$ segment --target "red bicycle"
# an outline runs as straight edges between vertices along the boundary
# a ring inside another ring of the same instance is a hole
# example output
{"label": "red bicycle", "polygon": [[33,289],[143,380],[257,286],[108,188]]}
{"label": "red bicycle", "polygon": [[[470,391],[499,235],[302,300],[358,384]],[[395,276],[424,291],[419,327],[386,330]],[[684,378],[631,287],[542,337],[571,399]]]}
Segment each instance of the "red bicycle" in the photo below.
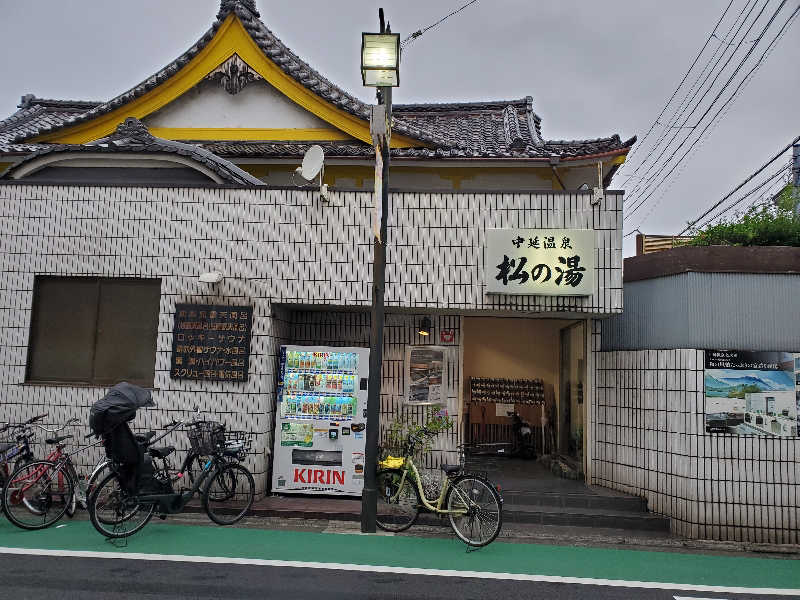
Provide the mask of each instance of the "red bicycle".
{"label": "red bicycle", "polygon": [[86,446],[70,453],[65,452],[66,445],[62,442],[73,437],[72,435],[63,435],[44,440],[47,444],[55,447],[45,459],[32,461],[17,468],[8,478],[2,494],[2,504],[8,518],[14,525],[24,529],[43,529],[55,523],[66,514],[73,516],[78,496],[85,498],[85,493],[71,457],[92,447]]}

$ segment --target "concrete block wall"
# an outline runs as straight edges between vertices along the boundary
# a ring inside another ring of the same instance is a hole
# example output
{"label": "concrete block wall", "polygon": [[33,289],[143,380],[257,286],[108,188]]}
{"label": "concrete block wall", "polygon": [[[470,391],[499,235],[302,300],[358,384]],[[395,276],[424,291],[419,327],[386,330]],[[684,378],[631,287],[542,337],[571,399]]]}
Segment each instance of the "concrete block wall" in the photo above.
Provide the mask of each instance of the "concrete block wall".
{"label": "concrete block wall", "polygon": [[797,544],[800,540],[800,438],[706,434],[704,423],[704,351],[695,349],[654,350],[599,352],[597,356],[595,375],[597,384],[593,406],[595,416],[591,483],[647,498],[650,510],[671,517],[673,533],[692,538],[769,543]]}

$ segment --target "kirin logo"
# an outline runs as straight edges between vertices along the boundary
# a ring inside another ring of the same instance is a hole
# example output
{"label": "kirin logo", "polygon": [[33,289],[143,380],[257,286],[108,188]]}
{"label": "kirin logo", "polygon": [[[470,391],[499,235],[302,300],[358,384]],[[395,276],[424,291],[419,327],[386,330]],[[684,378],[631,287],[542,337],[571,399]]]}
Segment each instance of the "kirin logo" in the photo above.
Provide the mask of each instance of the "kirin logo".
{"label": "kirin logo", "polygon": [[322,469],[316,469],[294,468],[294,483],[319,484],[323,484],[344,485],[345,481],[345,472],[340,470]]}

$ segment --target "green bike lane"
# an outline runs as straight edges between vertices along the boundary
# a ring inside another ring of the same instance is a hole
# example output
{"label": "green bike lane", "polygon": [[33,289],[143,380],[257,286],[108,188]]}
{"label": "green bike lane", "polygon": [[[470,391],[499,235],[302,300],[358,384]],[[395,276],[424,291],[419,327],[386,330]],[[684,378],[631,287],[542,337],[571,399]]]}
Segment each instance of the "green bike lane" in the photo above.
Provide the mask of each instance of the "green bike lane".
{"label": "green bike lane", "polygon": [[63,522],[57,526],[39,531],[21,531],[3,518],[0,523],[0,553],[40,553],[54,555],[87,555],[103,557],[210,562],[264,561],[251,564],[356,570],[391,569],[422,574],[498,578],[565,578],[566,582],[617,585],[628,581],[639,587],[694,589],[740,593],[750,590],[800,596],[800,560],[562,546],[497,542],[476,551],[466,552],[466,546],[455,539],[308,532],[304,531],[247,529],[194,525],[152,524],[125,542],[112,544],[95,531],[87,521]]}

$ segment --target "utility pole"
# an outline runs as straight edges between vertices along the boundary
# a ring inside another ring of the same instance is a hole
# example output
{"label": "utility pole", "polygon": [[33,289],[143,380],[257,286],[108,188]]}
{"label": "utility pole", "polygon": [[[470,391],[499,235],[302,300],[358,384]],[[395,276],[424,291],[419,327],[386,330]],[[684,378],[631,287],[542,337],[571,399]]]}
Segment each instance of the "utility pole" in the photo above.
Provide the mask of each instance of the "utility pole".
{"label": "utility pole", "polygon": [[800,142],[793,145],[792,179],[793,189],[793,197],[795,204],[795,213],[800,217]]}
{"label": "utility pole", "polygon": [[[361,531],[365,533],[376,533],[377,498],[376,479],[380,422],[380,395],[381,391],[384,315],[385,272],[387,239],[387,218],[389,210],[389,193],[390,141],[392,117],[392,86],[379,86],[377,90],[377,103],[385,106],[387,127],[387,133],[382,139],[380,146],[380,153],[382,160],[382,176],[380,226],[380,237],[373,238],[373,277],[369,374],[365,452],[364,485],[362,494]],[[392,33],[385,25],[383,9],[379,9],[380,33]]]}

